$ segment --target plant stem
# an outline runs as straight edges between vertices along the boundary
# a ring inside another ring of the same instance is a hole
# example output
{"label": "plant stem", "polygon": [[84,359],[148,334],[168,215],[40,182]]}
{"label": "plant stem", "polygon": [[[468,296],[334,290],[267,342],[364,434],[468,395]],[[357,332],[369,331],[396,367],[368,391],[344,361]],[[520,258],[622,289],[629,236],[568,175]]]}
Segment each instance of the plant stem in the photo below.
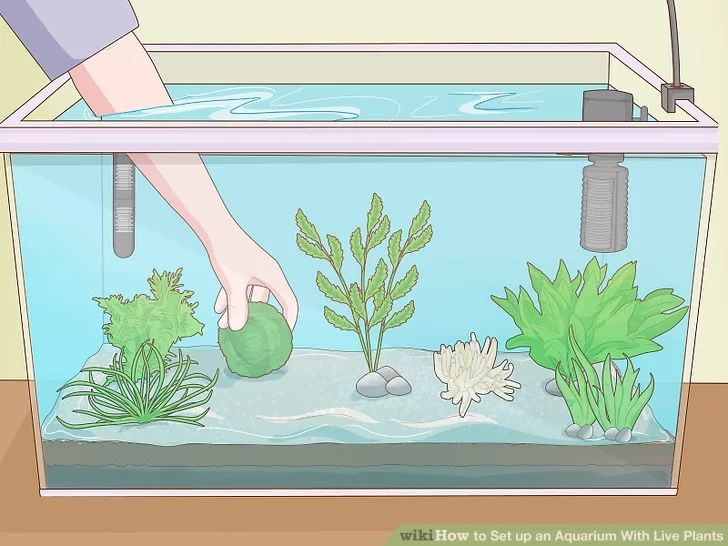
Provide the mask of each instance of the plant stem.
{"label": "plant stem", "polygon": [[323,245],[323,244],[318,241],[314,241],[314,242],[324,254],[327,260],[336,274],[341,284],[341,287],[347,299],[347,304],[351,312],[352,318],[352,323],[354,326],[362,348],[364,353],[366,363],[369,370],[372,371],[371,355],[369,350],[367,352],[367,345],[361,331],[358,320],[351,301],[351,294],[347,284],[343,277],[342,273],[335,263],[332,257]]}
{"label": "plant stem", "polygon": [[[404,251],[410,243],[412,238],[408,237],[401,249],[398,256],[396,262],[392,264],[392,271],[387,286],[385,297],[390,293],[393,287],[395,277],[398,269],[404,256]],[[386,316],[380,324],[377,342],[374,366],[374,370],[378,369],[381,354]]]}
{"label": "plant stem", "polygon": [[366,288],[365,284],[366,280],[366,265],[368,256],[370,239],[372,232],[368,230],[364,247],[364,255],[361,266],[361,282],[360,287],[364,304],[365,313],[363,318],[365,327],[365,338],[366,344],[363,348],[367,356],[366,359],[368,366],[370,372],[376,371],[377,367],[376,361],[372,367],[371,342],[369,318],[367,307],[366,292]]}

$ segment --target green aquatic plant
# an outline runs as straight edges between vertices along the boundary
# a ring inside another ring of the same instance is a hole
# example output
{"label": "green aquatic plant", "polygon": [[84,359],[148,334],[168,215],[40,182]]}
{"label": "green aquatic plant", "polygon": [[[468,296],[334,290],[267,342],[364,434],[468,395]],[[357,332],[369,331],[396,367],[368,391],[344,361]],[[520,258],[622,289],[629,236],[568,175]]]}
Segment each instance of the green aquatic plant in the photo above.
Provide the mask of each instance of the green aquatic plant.
{"label": "green aquatic plant", "polygon": [[590,381],[594,381],[596,377],[596,373],[593,367],[589,366],[590,372],[586,368],[582,369],[580,373],[576,373],[574,378],[570,378],[565,372],[565,367],[559,364],[555,372],[555,378],[561,394],[569,412],[573,423],[580,426],[591,425],[596,421],[596,416],[590,404],[588,394],[590,386]]}
{"label": "green aquatic plant", "polygon": [[[337,279],[332,281],[320,271],[316,274],[316,284],[320,291],[330,300],[348,307],[349,317],[338,313],[328,306],[324,306],[324,318],[335,328],[353,332],[357,335],[370,373],[379,368],[384,332],[403,325],[413,317],[416,303],[412,300],[393,313],[394,303],[408,294],[417,283],[419,276],[417,267],[413,264],[398,281],[397,274],[405,256],[422,249],[432,240],[433,228],[429,222],[431,211],[428,201],[423,201],[406,234],[401,228],[390,234],[391,224],[387,215],[383,213],[383,202],[375,192],[372,197],[364,231],[359,226],[350,234],[349,245],[353,258],[358,265],[359,278],[353,282],[346,282],[343,272],[344,254],[342,242],[334,235],[326,235],[327,245],[323,242],[316,228],[301,209],[297,210],[296,221],[299,231],[295,237],[299,249],[310,257],[329,262]],[[386,250],[389,266],[380,256],[370,276],[367,268],[372,265],[372,251],[388,239]]]}
{"label": "green aquatic plant", "polygon": [[507,349],[528,348],[530,357],[540,366],[553,370],[559,368],[570,384],[579,378],[574,365],[574,354],[569,342],[569,328],[573,329],[577,342],[590,362],[603,361],[608,354],[632,357],[663,349],[654,339],[675,327],[686,315],[688,307],[681,307],[685,300],[674,294],[672,289],[666,288],[655,290],[640,300],[635,282],[637,262],[629,262],[623,266],[605,283],[607,266],[600,266],[596,258],[592,258],[583,271],[571,276],[563,259],[553,280],[532,264],[528,264],[529,277],[538,301],[538,309],[530,295],[522,285],[517,295],[506,287],[505,298],[491,296],[492,300],[512,317],[520,333],[506,341]]}
{"label": "green aquatic plant", "polygon": [[[94,421],[81,423],[70,423],[57,416],[58,421],[66,428],[73,430],[118,425],[141,424],[158,421],[176,422],[199,426],[204,426],[201,421],[209,411],[209,407],[192,416],[185,414],[208,403],[212,395],[212,390],[218,379],[219,370],[211,377],[201,373],[190,373],[191,361],[189,357],[183,357],[180,350],[176,361],[168,362],[152,341],[147,340],[141,344],[130,363],[125,367],[120,354],[115,354],[110,367],[86,367],[82,371],[88,373],[88,379],[73,379],[62,386],[57,392],[71,390],[62,399],[77,397],[86,399],[89,409],[73,409],[74,413],[95,419]],[[97,382],[93,374],[99,374],[105,380]]]}
{"label": "green aquatic plant", "polygon": [[[125,299],[120,295],[92,298],[110,317],[109,322],[103,325],[103,331],[106,335],[109,343],[121,351],[120,362],[125,372],[129,372],[131,357],[135,355],[143,344],[148,341],[166,358],[173,344],[184,338],[203,333],[203,324],[194,317],[194,311],[198,304],[189,301],[195,292],[188,290],[182,290],[181,277],[183,269],[179,268],[174,272],[159,273],[154,269],[148,281],[152,297],[145,294],[138,294],[131,300]],[[130,377],[138,380],[140,375],[132,373]]]}
{"label": "green aquatic plant", "polygon": [[247,322],[242,330],[234,331],[228,328],[218,330],[218,343],[225,357],[228,366],[231,371],[243,377],[258,378],[282,367],[287,361],[291,354],[293,348],[291,331],[286,321],[278,310],[268,303],[252,302],[249,305],[249,313]]}
{"label": "green aquatic plant", "polygon": [[650,380],[643,392],[640,385],[636,385],[639,369],[635,369],[630,358],[625,356],[627,364],[624,374],[620,373],[619,369],[613,368],[610,354],[606,357],[602,365],[601,378],[597,375],[591,363],[578,345],[572,330],[570,334],[570,342],[580,370],[586,379],[585,384],[586,399],[592,412],[604,431],[613,428],[619,430],[626,428],[632,429],[652,396],[655,384],[654,376],[650,373]]}

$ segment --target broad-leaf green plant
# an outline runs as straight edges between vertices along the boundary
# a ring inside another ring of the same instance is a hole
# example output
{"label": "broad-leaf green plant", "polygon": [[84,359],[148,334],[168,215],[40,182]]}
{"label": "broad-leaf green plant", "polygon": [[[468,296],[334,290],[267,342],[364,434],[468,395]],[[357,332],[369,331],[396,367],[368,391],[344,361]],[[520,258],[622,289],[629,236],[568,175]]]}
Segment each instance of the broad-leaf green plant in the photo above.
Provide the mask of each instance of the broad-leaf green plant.
{"label": "broad-leaf green plant", "polygon": [[194,317],[194,311],[198,304],[190,301],[194,293],[189,290],[182,290],[181,277],[183,269],[179,268],[174,272],[159,273],[154,269],[148,281],[152,297],[145,294],[137,294],[131,301],[119,295],[93,298],[111,319],[102,326],[109,343],[121,351],[120,361],[123,369],[134,379],[139,379],[138,371],[134,373],[130,372],[131,360],[146,341],[151,342],[158,351],[166,357],[173,344],[184,338],[203,333],[203,324]]}
{"label": "broad-leaf green plant", "polygon": [[[111,367],[86,367],[82,371],[88,374],[88,379],[73,379],[62,386],[58,392],[70,391],[61,398],[85,398],[89,409],[73,409],[74,413],[93,419],[82,423],[71,423],[58,417],[58,421],[66,428],[74,430],[119,425],[135,425],[159,421],[176,422],[198,426],[204,426],[201,421],[209,411],[209,407],[194,415],[189,415],[189,411],[206,405],[209,401],[218,378],[219,370],[211,377],[201,373],[190,373],[191,360],[179,351],[176,361],[168,362],[150,340],[142,343],[128,365],[129,371],[125,370],[119,353],[114,355]],[[97,382],[99,376],[105,380]]]}
{"label": "broad-leaf green plant", "polygon": [[553,280],[532,264],[528,264],[529,277],[538,302],[538,308],[527,290],[521,285],[518,295],[506,288],[504,298],[491,296],[492,300],[510,316],[521,332],[506,342],[506,349],[527,348],[531,357],[538,365],[551,370],[561,369],[561,373],[571,382],[578,379],[574,365],[574,354],[569,342],[569,328],[573,329],[576,341],[590,362],[603,361],[608,354],[630,357],[661,350],[662,346],[653,340],[675,327],[687,313],[684,299],[674,294],[673,289],[663,288],[653,291],[640,300],[635,282],[637,262],[629,262],[616,271],[606,283],[607,265],[600,266],[596,258],[591,259],[582,272],[578,272],[572,277],[562,259]]}
{"label": "broad-leaf green plant", "polygon": [[[424,248],[432,240],[433,228],[429,222],[431,211],[428,201],[423,201],[408,230],[399,229],[390,234],[391,226],[390,219],[383,212],[383,200],[375,193],[372,198],[364,229],[357,227],[349,238],[349,246],[358,270],[358,277],[352,283],[346,280],[343,272],[344,252],[340,239],[329,233],[323,240],[315,226],[301,209],[297,210],[296,221],[299,231],[295,238],[300,250],[310,257],[328,262],[336,275],[333,281],[322,272],[317,272],[316,281],[317,287],[330,301],[347,306],[347,317],[328,306],[324,306],[324,317],[333,327],[357,334],[369,371],[374,371],[378,369],[385,332],[403,325],[413,317],[415,304],[413,299],[394,312],[395,302],[405,297],[416,286],[419,276],[418,268],[413,264],[400,279],[396,278],[405,257]],[[382,256],[374,262],[372,252],[386,241],[387,262]]]}
{"label": "broad-leaf green plant", "polygon": [[650,380],[643,392],[641,386],[636,383],[640,370],[634,368],[631,358],[626,357],[626,368],[623,375],[618,368],[612,366],[612,361],[610,355],[606,357],[602,365],[601,378],[595,373],[593,366],[579,347],[572,330],[570,334],[570,342],[580,370],[587,378],[585,391],[588,404],[603,430],[614,428],[620,430],[624,428],[632,429],[652,396],[655,384],[654,376],[650,373]]}

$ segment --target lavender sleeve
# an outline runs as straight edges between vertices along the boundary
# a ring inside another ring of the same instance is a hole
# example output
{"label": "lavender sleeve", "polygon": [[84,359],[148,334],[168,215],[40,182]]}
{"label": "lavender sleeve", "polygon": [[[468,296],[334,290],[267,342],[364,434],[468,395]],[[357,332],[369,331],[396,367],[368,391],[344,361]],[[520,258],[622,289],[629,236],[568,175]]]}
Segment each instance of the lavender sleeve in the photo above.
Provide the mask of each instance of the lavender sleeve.
{"label": "lavender sleeve", "polygon": [[0,0],[0,14],[49,78],[53,79],[68,71],[138,27],[138,21],[128,0]]}

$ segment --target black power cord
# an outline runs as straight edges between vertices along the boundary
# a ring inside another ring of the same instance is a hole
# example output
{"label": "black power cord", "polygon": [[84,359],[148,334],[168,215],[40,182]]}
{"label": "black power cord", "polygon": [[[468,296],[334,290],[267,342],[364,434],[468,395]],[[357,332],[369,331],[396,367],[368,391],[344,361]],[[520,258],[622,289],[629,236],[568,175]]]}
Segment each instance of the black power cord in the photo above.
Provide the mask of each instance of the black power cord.
{"label": "black power cord", "polygon": [[691,87],[681,82],[681,73],[678,28],[675,0],[667,0],[670,26],[670,33],[672,53],[672,58],[673,78],[671,84],[665,83],[661,87],[662,108],[670,113],[676,112],[676,100],[687,100],[694,103],[694,89]]}

